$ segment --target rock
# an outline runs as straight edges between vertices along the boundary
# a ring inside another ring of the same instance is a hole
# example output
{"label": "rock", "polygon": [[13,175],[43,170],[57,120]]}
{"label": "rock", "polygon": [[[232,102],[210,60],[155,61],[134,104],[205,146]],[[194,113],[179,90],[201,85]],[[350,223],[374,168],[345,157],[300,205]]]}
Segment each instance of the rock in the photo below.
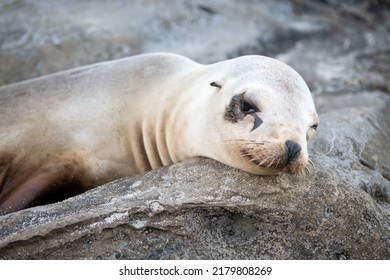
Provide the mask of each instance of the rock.
{"label": "rock", "polygon": [[[228,53],[234,53],[236,49],[246,45],[250,42],[257,42],[257,36],[266,41],[276,37],[273,32],[285,32],[286,21],[293,20],[292,3],[280,1],[249,2],[243,3],[234,1],[218,0],[210,2],[201,0],[193,1],[169,0],[160,1],[154,0],[145,2],[120,0],[92,4],[84,1],[71,0],[62,3],[58,2],[19,0],[1,4],[0,51],[0,85],[6,84],[78,66],[147,52],[168,51],[182,54],[201,62],[211,62],[226,59]],[[15,65],[24,65],[16,68]]]}
{"label": "rock", "polygon": [[45,1],[9,0],[0,4],[0,85],[80,65],[150,51],[174,51],[205,63],[251,53],[271,55],[292,65],[305,78],[313,92],[320,117],[318,135],[310,145],[312,163],[304,176],[255,176],[200,157],[129,178],[121,179],[59,203],[32,208],[0,217],[0,258],[5,259],[390,259],[390,69],[389,4],[385,1],[283,1],[240,2],[223,0],[212,1],[150,1],[146,3],[118,0],[91,6],[85,1],[68,1],[64,4]]}

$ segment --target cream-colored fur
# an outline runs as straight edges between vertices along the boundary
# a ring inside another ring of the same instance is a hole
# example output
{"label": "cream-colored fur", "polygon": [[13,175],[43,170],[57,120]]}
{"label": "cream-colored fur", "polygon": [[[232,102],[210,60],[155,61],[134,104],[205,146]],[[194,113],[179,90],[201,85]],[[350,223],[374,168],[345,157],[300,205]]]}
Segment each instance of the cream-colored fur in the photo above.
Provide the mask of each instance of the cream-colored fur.
{"label": "cream-colored fur", "polygon": [[[246,56],[209,65],[202,65],[178,55],[162,53],[135,56],[119,60],[96,64],[25,81],[0,88],[0,213],[10,212],[46,201],[51,201],[51,196],[67,197],[67,188],[73,188],[71,195],[115,179],[143,172],[195,156],[209,157],[245,171],[257,174],[273,174],[279,172],[297,173],[303,170],[308,163],[307,142],[315,132],[310,127],[319,122],[309,89],[301,77],[287,65],[270,58],[259,56]],[[252,131],[254,115],[246,115],[236,121],[228,121],[224,116],[231,100],[234,95],[240,95],[251,101],[261,111],[256,113],[264,123]],[[285,143],[289,139],[301,145],[302,150],[298,157],[289,164],[285,166]],[[218,81],[219,87],[209,86],[213,81]]]}

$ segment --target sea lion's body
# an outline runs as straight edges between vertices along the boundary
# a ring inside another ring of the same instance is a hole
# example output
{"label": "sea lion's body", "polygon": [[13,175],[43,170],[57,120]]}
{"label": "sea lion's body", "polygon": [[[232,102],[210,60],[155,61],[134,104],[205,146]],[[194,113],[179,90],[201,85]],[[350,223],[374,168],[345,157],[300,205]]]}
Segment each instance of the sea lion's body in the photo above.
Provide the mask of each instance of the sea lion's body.
{"label": "sea lion's body", "polygon": [[[225,67],[223,62],[211,65],[202,65],[181,56],[170,54],[149,54],[83,67],[22,82],[0,88],[0,215],[34,205],[58,200],[71,196],[115,179],[143,172],[195,156],[211,157],[227,164],[240,168],[245,156],[238,154],[236,164],[227,153],[224,134],[230,133],[219,129],[225,122],[228,126],[242,120],[226,120],[225,112],[231,96],[222,97],[224,86],[212,87],[211,82],[224,79],[230,75],[218,70]],[[241,168],[249,172],[262,174],[267,167],[259,168]],[[314,105],[309,104],[310,112],[315,114]],[[285,171],[276,166],[275,171]]]}

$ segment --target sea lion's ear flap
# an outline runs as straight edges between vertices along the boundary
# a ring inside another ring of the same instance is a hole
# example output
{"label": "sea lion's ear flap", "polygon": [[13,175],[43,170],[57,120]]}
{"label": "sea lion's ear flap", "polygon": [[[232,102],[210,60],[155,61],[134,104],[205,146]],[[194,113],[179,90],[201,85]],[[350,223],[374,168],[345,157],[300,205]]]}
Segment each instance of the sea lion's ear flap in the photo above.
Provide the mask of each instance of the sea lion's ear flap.
{"label": "sea lion's ear flap", "polygon": [[220,81],[215,81],[211,83],[210,82],[210,86],[220,88],[222,88],[222,84],[224,84]]}

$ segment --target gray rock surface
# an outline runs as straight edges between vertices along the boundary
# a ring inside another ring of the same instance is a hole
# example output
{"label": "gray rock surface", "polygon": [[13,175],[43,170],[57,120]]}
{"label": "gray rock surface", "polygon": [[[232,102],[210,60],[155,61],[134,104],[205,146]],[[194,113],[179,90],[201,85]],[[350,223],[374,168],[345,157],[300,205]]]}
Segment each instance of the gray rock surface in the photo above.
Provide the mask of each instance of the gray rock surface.
{"label": "gray rock surface", "polygon": [[318,135],[310,145],[312,165],[305,176],[282,175],[267,177],[250,175],[208,159],[194,159],[133,177],[120,180],[59,203],[28,209],[0,217],[0,258],[7,259],[271,259],[390,259],[390,34],[390,7],[387,1],[149,1],[101,1],[98,6],[89,1],[46,1],[8,0],[0,3],[0,85],[80,65],[150,51],[173,51],[207,63],[249,53],[269,55],[289,63],[304,77],[312,90],[320,117]]}

